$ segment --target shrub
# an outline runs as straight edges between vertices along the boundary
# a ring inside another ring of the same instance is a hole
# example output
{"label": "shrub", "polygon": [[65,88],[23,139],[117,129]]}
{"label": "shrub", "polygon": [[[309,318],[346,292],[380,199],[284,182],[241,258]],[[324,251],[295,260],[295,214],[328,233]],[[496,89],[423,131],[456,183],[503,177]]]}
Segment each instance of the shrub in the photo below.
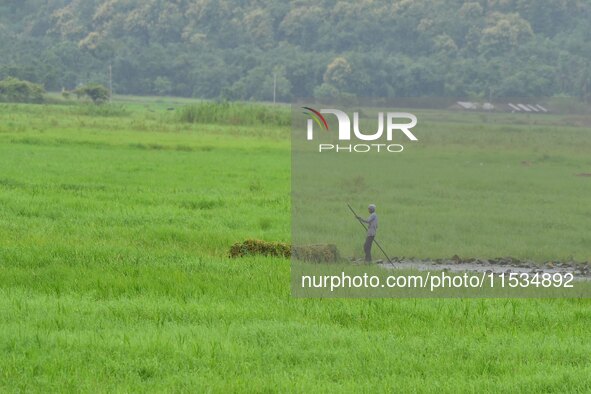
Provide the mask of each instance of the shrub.
{"label": "shrub", "polygon": [[1,81],[0,82],[0,101],[26,103],[38,103],[43,102],[45,90],[42,85],[37,84],[30,82],[10,77]]}
{"label": "shrub", "polygon": [[107,101],[110,96],[109,90],[102,85],[98,84],[87,84],[89,85],[82,86],[74,90],[74,92],[79,100],[83,97],[87,97],[91,99],[95,104],[100,104]]}

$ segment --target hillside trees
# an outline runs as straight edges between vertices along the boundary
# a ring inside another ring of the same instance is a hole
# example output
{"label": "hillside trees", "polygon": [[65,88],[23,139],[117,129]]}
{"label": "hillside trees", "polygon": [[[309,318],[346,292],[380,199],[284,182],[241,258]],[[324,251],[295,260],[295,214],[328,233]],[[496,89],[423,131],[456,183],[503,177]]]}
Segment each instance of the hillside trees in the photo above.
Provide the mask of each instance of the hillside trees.
{"label": "hillside trees", "polygon": [[0,78],[13,77],[42,84],[49,90],[71,89],[89,83],[107,84],[108,67],[112,64],[114,89],[120,93],[173,95],[246,100],[269,100],[275,74],[279,99],[345,93],[360,96],[405,96],[440,95],[492,97],[508,94],[521,96],[550,95],[586,96],[591,54],[591,4],[589,0],[384,0],[345,2],[300,0],[271,2],[228,0],[6,0],[0,4]]}

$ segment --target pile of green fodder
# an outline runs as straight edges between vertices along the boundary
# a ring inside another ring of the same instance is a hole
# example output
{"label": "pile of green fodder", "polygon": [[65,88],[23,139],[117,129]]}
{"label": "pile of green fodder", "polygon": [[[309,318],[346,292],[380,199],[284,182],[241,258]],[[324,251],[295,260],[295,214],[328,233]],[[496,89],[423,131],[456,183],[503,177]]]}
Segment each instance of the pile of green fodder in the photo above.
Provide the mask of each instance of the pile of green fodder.
{"label": "pile of green fodder", "polygon": [[178,117],[181,122],[190,123],[224,124],[261,125],[289,126],[291,123],[290,111],[288,107],[282,106],[275,106],[251,103],[231,102],[211,102],[205,101],[195,104],[188,105],[180,109]]}
{"label": "pile of green fodder", "polygon": [[297,260],[318,263],[335,263],[341,261],[340,256],[336,245],[330,244],[319,244],[315,245],[308,245],[292,246],[292,257]]}
{"label": "pile of green fodder", "polygon": [[268,256],[288,258],[292,257],[297,260],[317,263],[336,262],[340,261],[340,256],[338,251],[336,245],[326,244],[308,245],[292,246],[286,243],[272,242],[250,239],[243,242],[232,245],[230,249],[229,256],[233,258],[262,255],[263,256]]}
{"label": "pile of green fodder", "polygon": [[291,255],[291,247],[289,244],[276,242],[271,242],[260,240],[249,239],[241,243],[236,243],[231,246],[229,254],[231,258],[261,255],[266,256],[282,257],[289,258]]}

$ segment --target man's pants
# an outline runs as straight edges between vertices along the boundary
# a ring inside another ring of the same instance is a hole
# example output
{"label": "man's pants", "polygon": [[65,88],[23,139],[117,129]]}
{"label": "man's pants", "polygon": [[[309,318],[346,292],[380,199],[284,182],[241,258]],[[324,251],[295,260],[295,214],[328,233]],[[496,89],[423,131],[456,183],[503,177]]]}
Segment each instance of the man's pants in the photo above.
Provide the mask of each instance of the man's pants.
{"label": "man's pants", "polygon": [[371,262],[372,260],[371,254],[371,250],[374,238],[374,236],[367,236],[364,246],[365,257],[365,261],[367,262]]}

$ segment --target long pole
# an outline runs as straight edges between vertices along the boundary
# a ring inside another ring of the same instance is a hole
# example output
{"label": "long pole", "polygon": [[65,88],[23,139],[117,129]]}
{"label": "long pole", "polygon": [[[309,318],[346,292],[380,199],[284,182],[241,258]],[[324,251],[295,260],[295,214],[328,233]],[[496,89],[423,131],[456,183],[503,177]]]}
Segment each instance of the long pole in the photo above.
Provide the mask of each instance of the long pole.
{"label": "long pole", "polygon": [[109,87],[110,93],[109,102],[112,102],[113,91],[112,84],[112,64],[109,64]]}
{"label": "long pole", "polygon": [[273,74],[274,78],[273,93],[273,102],[275,105],[276,101],[276,77],[277,77],[276,73]]}
{"label": "long pole", "polygon": [[[393,265],[393,261],[389,258],[387,254],[374,237],[373,243],[374,242],[382,252],[387,259],[389,263]],[[351,204],[347,204],[347,205],[356,218],[358,218],[358,216],[351,206],[349,205]],[[359,220],[358,221],[363,227],[367,232],[367,228],[364,223]]]}

